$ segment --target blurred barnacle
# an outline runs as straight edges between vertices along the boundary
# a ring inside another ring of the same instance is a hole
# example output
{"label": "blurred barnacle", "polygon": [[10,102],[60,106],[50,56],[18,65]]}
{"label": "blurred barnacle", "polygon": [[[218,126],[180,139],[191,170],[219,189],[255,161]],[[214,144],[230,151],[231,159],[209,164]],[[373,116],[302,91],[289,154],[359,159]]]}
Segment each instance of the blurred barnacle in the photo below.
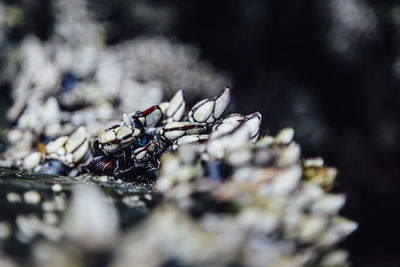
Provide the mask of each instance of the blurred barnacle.
{"label": "blurred barnacle", "polygon": [[[344,238],[357,228],[357,223],[343,218],[337,214],[346,201],[344,195],[330,193],[336,174],[336,170],[325,166],[321,158],[300,160],[299,150],[293,148],[298,146],[293,140],[294,130],[289,128],[281,131],[275,136],[264,136],[254,145],[247,143],[226,152],[220,162],[204,161],[202,144],[180,146],[175,153],[168,153],[162,157],[160,177],[157,184],[158,189],[165,194],[167,203],[176,205],[181,211],[173,210],[168,206],[156,211],[155,217],[150,217],[145,224],[153,224],[158,214],[181,213],[187,212],[193,216],[191,220],[185,219],[180,221],[181,227],[193,227],[194,220],[203,227],[202,237],[209,240],[205,246],[192,240],[186,242],[193,250],[206,251],[210,248],[219,257],[202,255],[207,259],[186,258],[171,251],[165,251],[162,245],[165,239],[148,245],[163,255],[156,260],[162,262],[171,257],[177,257],[186,264],[200,264],[218,259],[224,263],[233,262],[247,266],[259,266],[264,265],[275,266],[285,262],[292,266],[300,266],[317,265],[322,262],[342,262],[348,260],[338,255],[324,253],[332,250],[340,240]],[[228,173],[218,172],[224,179],[215,179],[214,171],[210,171],[210,164],[217,166],[221,163],[231,167]],[[171,242],[182,234],[177,230],[168,237]],[[128,238],[138,235],[138,230],[133,230]],[[163,229],[161,224],[151,229],[157,234],[156,229]],[[250,255],[239,259],[235,256],[238,252],[242,255]],[[235,212],[231,213],[230,205],[236,205]],[[244,158],[240,160],[236,159],[240,154]],[[131,240],[130,246],[134,246],[135,242]],[[267,250],[271,245],[275,249]],[[238,233],[246,233],[243,237]],[[219,237],[218,241],[212,237]]]}
{"label": "blurred barnacle", "polygon": [[330,29],[327,33],[326,38],[328,47],[335,53],[339,55],[343,58],[349,60],[360,57],[360,51],[363,45],[361,41],[370,41],[377,37],[378,22],[375,12],[368,3],[363,0],[335,0],[333,1],[326,1],[325,3],[331,18],[331,25]]}

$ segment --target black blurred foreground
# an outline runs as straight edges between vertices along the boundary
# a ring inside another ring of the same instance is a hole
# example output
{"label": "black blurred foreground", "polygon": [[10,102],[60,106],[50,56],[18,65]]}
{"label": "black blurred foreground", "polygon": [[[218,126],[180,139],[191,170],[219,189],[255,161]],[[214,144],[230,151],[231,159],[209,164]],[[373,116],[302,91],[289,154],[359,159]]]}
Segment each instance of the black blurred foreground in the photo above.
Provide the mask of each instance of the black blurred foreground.
{"label": "black blurred foreground", "polygon": [[[106,1],[89,1],[99,21],[108,23],[107,32],[107,42],[113,44],[144,34],[152,35],[161,34],[188,43],[193,43],[200,48],[202,58],[208,60],[221,69],[228,70],[234,79],[234,96],[235,110],[242,113],[260,111],[263,115],[264,132],[273,133],[285,126],[294,126],[297,141],[302,145],[304,156],[322,155],[328,164],[337,167],[340,171],[338,191],[346,193],[348,197],[344,214],[360,223],[360,229],[343,244],[350,250],[351,260],[355,266],[395,266],[399,263],[398,256],[399,220],[392,215],[397,211],[399,189],[397,155],[399,151],[399,103],[400,61],[399,55],[400,39],[400,4],[395,1],[336,0],[328,1],[253,0],[243,1],[138,1],[134,3],[121,0],[110,3]],[[54,17],[50,12],[47,4],[29,1],[16,1],[11,5],[21,5],[27,14],[25,24],[18,24],[9,35],[10,42],[17,44],[26,34],[35,34],[44,40],[48,37]],[[7,98],[8,83],[2,83],[3,101]]]}

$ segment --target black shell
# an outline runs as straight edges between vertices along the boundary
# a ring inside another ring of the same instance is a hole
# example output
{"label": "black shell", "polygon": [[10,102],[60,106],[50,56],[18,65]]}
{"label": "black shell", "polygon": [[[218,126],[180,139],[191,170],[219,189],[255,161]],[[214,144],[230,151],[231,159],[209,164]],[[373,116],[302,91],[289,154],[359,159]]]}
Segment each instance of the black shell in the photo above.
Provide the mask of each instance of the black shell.
{"label": "black shell", "polygon": [[88,167],[89,171],[95,174],[102,175],[108,175],[110,176],[114,174],[114,171],[117,165],[115,160],[111,158],[104,156],[98,156],[91,160]]}

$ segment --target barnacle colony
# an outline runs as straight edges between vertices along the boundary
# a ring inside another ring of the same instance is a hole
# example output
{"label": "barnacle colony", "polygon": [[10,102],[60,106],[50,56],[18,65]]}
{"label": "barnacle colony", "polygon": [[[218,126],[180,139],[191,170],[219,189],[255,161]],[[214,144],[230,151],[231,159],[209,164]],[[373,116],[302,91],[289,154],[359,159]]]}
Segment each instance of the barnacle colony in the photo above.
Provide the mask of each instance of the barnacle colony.
{"label": "barnacle colony", "polygon": [[[140,226],[134,227],[124,235],[126,239],[116,245],[112,266],[126,266],[133,262],[141,266],[161,266],[172,259],[190,266],[226,266],[233,263],[245,266],[347,266],[347,251],[334,249],[337,243],[358,228],[356,223],[338,215],[345,202],[345,195],[330,192],[336,178],[336,169],[325,166],[321,158],[301,160],[300,155],[300,146],[295,142],[293,129],[284,129],[275,136],[260,136],[261,114],[257,112],[246,115],[234,113],[223,116],[230,102],[230,89],[226,86],[216,96],[201,101],[192,107],[185,117],[185,104],[182,91],[178,91],[170,101],[133,113],[123,113],[121,121],[99,133],[97,137],[91,138],[83,125],[68,136],[62,136],[38,145],[38,150],[15,162],[16,167],[36,172],[89,176],[97,175],[113,177],[132,184],[151,183],[163,197],[149,216]],[[72,235],[82,247],[86,246],[87,238],[81,232]]]}
{"label": "barnacle colony", "polygon": [[169,150],[175,150],[181,145],[191,143],[207,143],[203,158],[208,159],[217,159],[224,150],[224,134],[230,135],[242,128],[246,130],[246,139],[257,139],[261,119],[260,113],[246,116],[234,114],[225,119],[220,119],[230,102],[230,89],[226,86],[214,97],[202,100],[191,109],[187,117],[183,119],[185,104],[182,91],[178,91],[170,101],[153,106],[144,111],[131,114],[124,113],[120,123],[105,130],[94,144],[95,157],[89,164],[89,171],[98,174],[112,175],[116,178],[121,178],[126,180],[145,181],[155,176],[151,173],[158,169],[160,155]]}
{"label": "barnacle colony", "polygon": [[72,176],[88,171],[95,174],[113,176],[117,179],[140,182],[147,182],[155,178],[154,172],[159,168],[159,157],[166,151],[175,150],[181,145],[191,143],[203,144],[202,158],[206,161],[213,161],[221,159],[225,152],[250,140],[253,144],[258,139],[261,120],[261,114],[257,112],[246,116],[234,113],[222,118],[223,114],[229,105],[231,96],[229,87],[225,87],[214,97],[202,100],[192,107],[188,114],[184,117],[185,103],[182,90],[178,91],[171,100],[151,107],[145,110],[129,114],[123,113],[120,123],[106,129],[93,142],[92,149],[89,149],[88,136],[83,125],[71,135],[59,137],[47,143],[42,151],[32,153],[23,159],[19,164],[22,168],[44,173],[51,173],[68,174]]}

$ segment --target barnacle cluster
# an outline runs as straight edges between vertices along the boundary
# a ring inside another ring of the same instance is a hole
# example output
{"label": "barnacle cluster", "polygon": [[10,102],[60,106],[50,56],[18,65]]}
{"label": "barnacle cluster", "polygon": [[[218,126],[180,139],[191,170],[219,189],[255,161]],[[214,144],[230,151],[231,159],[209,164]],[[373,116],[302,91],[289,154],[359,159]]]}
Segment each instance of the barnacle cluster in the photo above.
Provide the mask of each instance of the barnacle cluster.
{"label": "barnacle cluster", "polygon": [[[328,189],[334,184],[336,169],[325,166],[322,158],[300,159],[300,146],[293,140],[294,130],[289,128],[281,131],[275,136],[263,136],[254,144],[241,140],[235,135],[228,136],[231,145],[220,151],[220,157],[205,161],[203,155],[208,144],[189,145],[180,147],[176,152],[163,154],[161,165],[161,171],[157,187],[165,195],[165,202],[139,229],[135,229],[128,235],[125,249],[121,250],[121,259],[139,259],[145,262],[146,250],[156,251],[159,257],[153,257],[151,262],[153,266],[172,259],[191,265],[206,265],[225,266],[232,262],[245,266],[346,266],[347,251],[333,249],[337,243],[357,228],[356,223],[338,215],[345,202],[345,195],[330,193]],[[175,225],[175,231],[162,235],[157,232]],[[143,236],[142,232],[146,233],[146,241],[137,242]],[[165,244],[175,244],[174,250],[170,250]],[[147,236],[159,235],[158,239]],[[184,238],[185,242],[178,242]]]}
{"label": "barnacle cluster", "polygon": [[[47,173],[59,173],[73,176],[88,172],[99,175],[112,176],[116,179],[137,183],[155,183],[155,189],[164,196],[151,216],[139,226],[132,228],[115,248],[115,257],[110,266],[124,266],[133,261],[144,266],[160,266],[169,262],[189,265],[225,266],[231,264],[250,266],[308,266],[316,264],[323,266],[343,266],[347,264],[347,251],[334,249],[337,243],[358,228],[356,223],[337,214],[346,201],[344,195],[329,192],[335,181],[336,169],[325,166],[322,158],[300,159],[300,146],[293,140],[294,132],[291,128],[284,129],[275,136],[260,136],[261,114],[257,112],[249,115],[233,114],[223,116],[230,102],[230,89],[226,86],[216,96],[199,101],[184,116],[185,104],[182,91],[178,91],[171,100],[134,113],[123,113],[119,123],[104,130],[92,141],[89,149],[89,138],[83,126],[79,128],[71,135],[56,138],[22,160],[22,168]],[[82,246],[90,248],[90,241],[69,229]],[[135,205],[132,199],[126,199],[126,205]]]}
{"label": "barnacle cluster", "polygon": [[39,143],[38,150],[14,162],[12,166],[36,172],[75,176],[86,171],[100,175],[109,175],[122,180],[149,182],[151,176],[155,177],[154,173],[159,167],[159,158],[165,151],[175,150],[181,145],[191,143],[207,143],[202,156],[205,160],[217,160],[223,157],[225,151],[229,151],[249,140],[254,143],[258,139],[261,120],[261,115],[256,113],[245,116],[238,114],[232,114],[221,119],[230,102],[230,89],[226,86],[214,97],[202,100],[192,107],[187,116],[184,116],[185,106],[182,90],[178,91],[171,100],[134,113],[123,113],[121,122],[102,131],[92,143],[92,149],[89,149],[89,137],[84,126],[80,127],[69,136],[63,136],[50,140],[47,144]]}
{"label": "barnacle cluster", "polygon": [[257,113],[246,116],[238,114],[233,114],[223,119],[220,118],[230,103],[230,89],[226,86],[214,97],[202,100],[191,109],[187,117],[183,117],[185,106],[182,91],[178,91],[171,100],[149,108],[145,111],[122,115],[122,121],[118,124],[106,129],[95,143],[95,152],[100,155],[94,158],[89,165],[89,169],[92,173],[113,175],[117,178],[141,180],[143,175],[148,175],[149,171],[157,170],[159,166],[159,156],[163,153],[172,149],[176,150],[180,145],[192,143],[207,143],[207,148],[204,152],[204,158],[219,158],[221,152],[232,145],[227,143],[226,136],[235,136],[239,134],[244,141],[257,140],[261,119],[261,115]]}

